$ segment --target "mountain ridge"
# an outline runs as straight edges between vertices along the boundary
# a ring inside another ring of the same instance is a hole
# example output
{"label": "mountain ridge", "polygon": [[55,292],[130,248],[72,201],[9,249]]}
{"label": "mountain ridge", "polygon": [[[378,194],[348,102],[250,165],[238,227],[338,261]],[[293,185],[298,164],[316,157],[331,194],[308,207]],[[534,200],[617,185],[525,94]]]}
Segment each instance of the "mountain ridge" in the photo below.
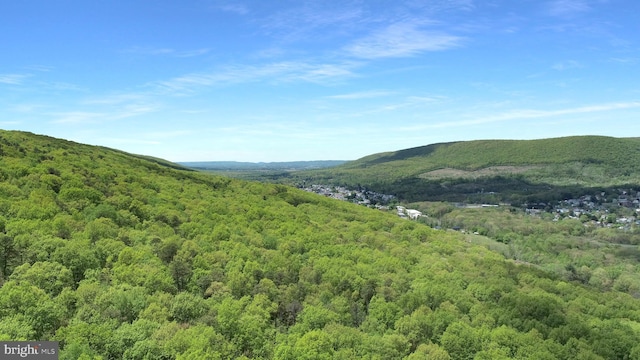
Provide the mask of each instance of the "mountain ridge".
{"label": "mountain ridge", "polygon": [[321,168],[332,167],[340,165],[346,162],[345,160],[311,160],[309,161],[296,161],[274,162],[250,162],[228,161],[202,161],[178,162],[178,164],[194,169],[201,170],[285,170],[299,170]]}
{"label": "mountain ridge", "polygon": [[[573,136],[567,137],[531,140],[479,140],[441,143],[389,152],[374,154],[331,168],[298,173],[297,180],[324,182],[349,186],[363,186],[379,192],[398,195],[408,201],[451,199],[455,201],[461,201],[482,190],[505,193],[503,200],[546,198],[544,188],[553,188],[553,192],[565,192],[572,187],[586,189],[621,186],[636,186],[640,175],[640,137],[618,138],[602,136]],[[477,172],[477,176],[470,177],[462,172]],[[452,190],[450,183],[459,188]],[[445,169],[460,170],[446,172]],[[438,176],[430,176],[439,171]]]}
{"label": "mountain ridge", "polygon": [[[473,169],[485,166],[531,164],[545,164],[562,162],[585,161],[602,162],[606,161],[617,162],[619,158],[608,156],[616,153],[606,152],[599,153],[596,158],[583,156],[593,147],[614,151],[633,150],[637,152],[640,148],[640,138],[635,137],[621,138],[591,135],[584,136],[574,136],[528,140],[476,140],[441,143],[370,155],[348,163],[346,166],[366,166],[371,164],[402,160],[419,157],[436,157],[435,161],[453,160],[455,166],[468,167]],[[478,159],[478,154],[485,157]],[[447,152],[446,158],[442,153]]]}

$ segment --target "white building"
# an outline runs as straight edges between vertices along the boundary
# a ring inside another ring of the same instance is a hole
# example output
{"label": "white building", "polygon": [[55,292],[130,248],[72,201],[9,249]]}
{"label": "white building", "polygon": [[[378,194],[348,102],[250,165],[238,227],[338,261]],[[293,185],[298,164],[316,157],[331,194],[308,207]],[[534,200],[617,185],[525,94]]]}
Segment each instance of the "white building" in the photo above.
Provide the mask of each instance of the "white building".
{"label": "white building", "polygon": [[415,220],[416,219],[421,216],[422,216],[422,212],[419,211],[414,209],[407,209],[406,212],[409,217],[410,218]]}

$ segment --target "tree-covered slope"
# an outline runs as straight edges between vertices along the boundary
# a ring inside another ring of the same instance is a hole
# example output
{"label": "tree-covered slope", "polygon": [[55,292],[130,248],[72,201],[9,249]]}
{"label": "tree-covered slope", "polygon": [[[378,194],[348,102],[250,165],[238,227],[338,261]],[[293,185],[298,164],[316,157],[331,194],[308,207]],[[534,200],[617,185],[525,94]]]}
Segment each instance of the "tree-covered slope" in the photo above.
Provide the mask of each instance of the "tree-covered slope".
{"label": "tree-covered slope", "polygon": [[[475,170],[491,166],[510,165],[562,164],[573,162],[581,162],[605,164],[615,167],[638,167],[637,162],[640,158],[640,138],[616,138],[600,136],[573,136],[573,137],[533,140],[482,140],[436,144],[393,152],[373,155],[346,164],[345,168],[366,167],[389,162],[417,160],[418,157],[426,161],[420,171],[449,167],[468,170]],[[626,161],[637,161],[628,165]]]}
{"label": "tree-covered slope", "polygon": [[640,185],[640,138],[617,138],[598,136],[576,136],[561,138],[534,140],[484,140],[436,144],[392,152],[371,155],[335,168],[297,174],[299,178],[343,184],[351,186],[362,185],[377,191],[395,194],[408,201],[429,200],[463,200],[481,192],[499,193],[502,200],[542,199],[573,191],[581,192],[584,188],[617,186],[631,184]]}
{"label": "tree-covered slope", "polygon": [[87,146],[21,132],[0,132],[0,338],[4,340],[58,340],[61,345],[60,359],[220,359],[243,358],[284,359],[576,359],[640,359],[640,301],[628,295],[565,282],[534,268],[507,261],[500,255],[461,240],[457,234],[438,231],[391,215],[282,186],[246,182],[181,170],[109,149]]}

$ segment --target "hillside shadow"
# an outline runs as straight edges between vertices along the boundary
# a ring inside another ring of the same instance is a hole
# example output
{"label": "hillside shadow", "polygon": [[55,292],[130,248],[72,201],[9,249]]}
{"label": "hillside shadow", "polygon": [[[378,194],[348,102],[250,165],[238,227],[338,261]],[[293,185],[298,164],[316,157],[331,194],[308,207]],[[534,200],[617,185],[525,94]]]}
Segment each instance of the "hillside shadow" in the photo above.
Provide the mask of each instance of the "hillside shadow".
{"label": "hillside shadow", "polygon": [[509,203],[516,205],[537,203],[542,204],[552,203],[569,199],[576,199],[586,195],[609,194],[618,194],[621,188],[638,191],[640,187],[636,184],[630,184],[607,187],[591,187],[575,185],[569,186],[561,186],[545,183],[533,183],[517,176],[509,177],[497,176],[478,179],[462,179],[428,180],[417,178],[406,178],[387,184],[370,184],[369,188],[374,191],[395,195],[400,199],[408,202],[431,201],[465,202],[488,203]]}
{"label": "hillside shadow", "polygon": [[436,151],[439,147],[444,146],[448,146],[456,142],[452,142],[450,143],[440,143],[406,149],[401,150],[393,152],[389,154],[380,157],[366,162],[366,165],[372,165],[384,163],[388,162],[393,161],[403,160],[415,157],[425,157]]}

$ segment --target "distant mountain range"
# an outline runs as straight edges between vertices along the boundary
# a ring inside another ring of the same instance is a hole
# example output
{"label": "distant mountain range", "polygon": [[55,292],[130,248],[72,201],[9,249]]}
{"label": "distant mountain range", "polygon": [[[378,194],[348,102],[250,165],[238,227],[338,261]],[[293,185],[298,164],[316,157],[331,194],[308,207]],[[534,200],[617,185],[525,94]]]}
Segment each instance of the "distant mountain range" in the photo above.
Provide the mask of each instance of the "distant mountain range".
{"label": "distant mountain range", "polygon": [[247,162],[225,161],[186,162],[179,162],[180,165],[194,169],[203,170],[214,170],[218,171],[231,170],[236,171],[251,170],[304,170],[326,168],[337,166],[348,162],[344,160],[320,160],[318,161],[304,161],[282,162]]}

